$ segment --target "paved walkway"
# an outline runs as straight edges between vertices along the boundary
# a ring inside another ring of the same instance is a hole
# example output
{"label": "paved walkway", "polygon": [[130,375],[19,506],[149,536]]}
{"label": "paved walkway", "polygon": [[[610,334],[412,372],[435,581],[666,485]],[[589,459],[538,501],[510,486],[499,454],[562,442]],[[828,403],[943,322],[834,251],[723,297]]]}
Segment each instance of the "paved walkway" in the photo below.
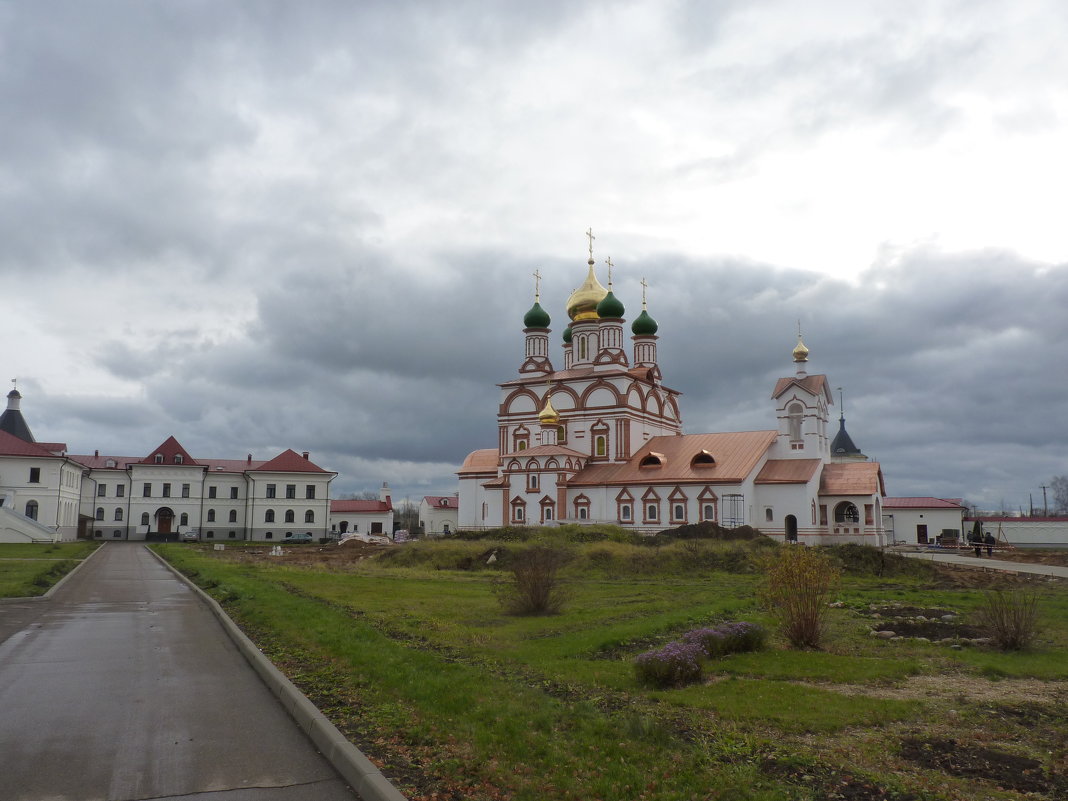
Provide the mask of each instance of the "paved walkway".
{"label": "paved walkway", "polygon": [[991,557],[978,558],[973,555],[968,556],[960,554],[934,551],[924,552],[899,552],[902,556],[970,567],[1057,577],[1068,579],[1068,567],[1001,560]]}
{"label": "paved walkway", "polygon": [[48,600],[0,605],[0,800],[171,801],[195,798],[199,801],[351,801],[356,797],[286,713],[237,650],[205,605],[139,544],[108,543]]}

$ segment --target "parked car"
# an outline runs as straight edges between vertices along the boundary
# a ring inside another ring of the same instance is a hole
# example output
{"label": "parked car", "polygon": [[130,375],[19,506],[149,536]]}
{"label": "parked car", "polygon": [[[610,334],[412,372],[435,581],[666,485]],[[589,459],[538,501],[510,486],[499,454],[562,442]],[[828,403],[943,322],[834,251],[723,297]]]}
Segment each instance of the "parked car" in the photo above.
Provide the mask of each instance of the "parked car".
{"label": "parked car", "polygon": [[306,532],[304,533],[287,533],[283,539],[283,543],[310,543],[314,540],[312,534]]}
{"label": "parked car", "polygon": [[189,542],[194,542],[199,541],[199,534],[198,529],[188,529],[182,533],[181,537],[182,541]]}

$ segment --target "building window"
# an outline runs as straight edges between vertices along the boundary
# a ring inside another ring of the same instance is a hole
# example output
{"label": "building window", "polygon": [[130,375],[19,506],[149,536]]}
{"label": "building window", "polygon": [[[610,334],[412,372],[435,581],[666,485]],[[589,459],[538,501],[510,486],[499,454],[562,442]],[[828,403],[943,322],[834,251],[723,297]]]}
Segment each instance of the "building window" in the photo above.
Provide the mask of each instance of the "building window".
{"label": "building window", "polygon": [[657,504],[646,504],[645,508],[646,510],[646,519],[649,521],[656,521],[658,517],[659,508]]}
{"label": "building window", "polygon": [[29,483],[40,483],[40,468],[34,467],[30,468]]}
{"label": "building window", "polygon": [[180,517],[179,526],[188,526],[189,520],[188,513],[182,513]]}
{"label": "building window", "polygon": [[265,539],[273,539],[273,532],[266,532],[265,537]]}
{"label": "building window", "polygon": [[230,510],[228,522],[234,523],[237,522],[237,510]]}
{"label": "building window", "polygon": [[122,507],[115,508],[114,517],[114,521],[122,521],[124,513]]}
{"label": "building window", "polygon": [[184,483],[182,486],[182,492],[181,497],[186,498],[190,498],[190,484]]}
{"label": "building window", "polygon": [[238,487],[230,487],[230,499],[238,499]]}
{"label": "building window", "polygon": [[146,512],[141,515],[141,525],[148,526],[150,523],[150,514]]}
{"label": "building window", "polygon": [[217,495],[217,487],[213,486],[208,486],[208,499],[216,499]]}
{"label": "building window", "polygon": [[527,444],[528,446],[527,440],[523,439],[517,442],[517,446],[516,450],[521,451],[527,449]]}
{"label": "building window", "polygon": [[305,523],[314,523],[314,510],[307,510],[305,514]]}
{"label": "building window", "polygon": [[566,427],[563,425],[559,425],[557,431],[558,434],[557,439],[557,444],[566,444],[567,440],[566,435]]}
{"label": "building window", "polygon": [[707,503],[702,506],[703,521],[715,521],[715,504]]}
{"label": "building window", "polygon": [[114,460],[110,458],[106,460],[105,464],[107,468],[114,468],[118,465],[117,464]]}
{"label": "building window", "polygon": [[587,507],[583,506],[578,508],[578,517],[580,520],[584,520],[588,519],[588,511]]}
{"label": "building window", "polygon": [[847,502],[841,502],[835,507],[834,514],[834,519],[836,523],[859,523],[860,519],[858,509],[853,503]]}
{"label": "building window", "polygon": [[116,497],[124,497],[125,493],[125,486],[121,484],[116,486]]}
{"label": "building window", "polygon": [[208,531],[206,534],[206,538],[209,539],[213,539],[214,537],[214,531]]}
{"label": "building window", "polygon": [[151,483],[143,483],[143,497],[151,497],[152,491],[152,487]]}
{"label": "building window", "polygon": [[527,490],[536,491],[539,485],[539,479],[537,474],[528,474]]}
{"label": "building window", "polygon": [[296,499],[296,485],[292,484],[286,484],[286,499]]}
{"label": "building window", "polygon": [[788,420],[790,441],[797,442],[802,440],[802,431],[803,409],[801,403],[793,403],[788,408]]}
{"label": "building window", "polygon": [[524,510],[522,506],[517,506],[514,510],[514,517],[516,521],[523,521],[524,517]]}
{"label": "building window", "polygon": [[170,497],[171,493],[171,487],[170,483],[164,483],[162,490],[162,497]]}
{"label": "building window", "polygon": [[97,493],[99,497],[105,497],[107,494],[106,484],[99,484],[98,487],[98,493]]}
{"label": "building window", "polygon": [[295,522],[295,516],[293,510],[290,509],[285,511],[284,522],[287,523],[291,523]]}
{"label": "building window", "polygon": [[620,519],[626,521],[630,521],[632,518],[632,506],[629,504],[622,504],[620,507]]}
{"label": "building window", "polygon": [[206,522],[215,522],[216,518],[215,513],[215,509],[207,509]]}
{"label": "building window", "polygon": [[236,537],[236,532],[234,531],[229,531],[227,536],[231,539],[235,539]]}
{"label": "building window", "polygon": [[156,454],[154,460],[155,464],[161,464],[164,462],[164,458],[162,454]]}
{"label": "building window", "polygon": [[681,521],[685,519],[685,506],[680,503],[676,503],[672,505],[673,515],[673,521]]}
{"label": "building window", "polygon": [[595,448],[595,452],[596,456],[602,457],[606,455],[607,449],[607,441],[606,437],[602,435],[598,435],[595,440],[596,445]]}
{"label": "building window", "polygon": [[266,484],[266,498],[276,498],[276,484]]}
{"label": "building window", "polygon": [[175,454],[174,457],[174,463],[177,464],[182,464],[184,460],[184,457],[180,454]]}
{"label": "building window", "polygon": [[316,495],[316,489],[315,485],[306,485],[306,499],[315,499]]}
{"label": "building window", "polygon": [[265,511],[264,522],[267,523],[271,523],[275,522],[275,513],[273,509],[269,509]]}
{"label": "building window", "polygon": [[553,509],[550,505],[543,508],[543,520],[547,522],[553,520]]}
{"label": "building window", "polygon": [[[380,522],[372,522],[369,529],[369,533],[376,534],[381,534],[383,530],[383,524]],[[354,531],[359,527],[354,524],[353,529]]]}
{"label": "building window", "polygon": [[773,510],[770,506],[765,509],[765,522],[773,522]]}
{"label": "building window", "polygon": [[104,520],[104,510],[102,507],[98,507],[95,512],[95,520]]}
{"label": "building window", "polygon": [[121,538],[122,534],[120,530],[114,530],[113,533],[113,538]]}

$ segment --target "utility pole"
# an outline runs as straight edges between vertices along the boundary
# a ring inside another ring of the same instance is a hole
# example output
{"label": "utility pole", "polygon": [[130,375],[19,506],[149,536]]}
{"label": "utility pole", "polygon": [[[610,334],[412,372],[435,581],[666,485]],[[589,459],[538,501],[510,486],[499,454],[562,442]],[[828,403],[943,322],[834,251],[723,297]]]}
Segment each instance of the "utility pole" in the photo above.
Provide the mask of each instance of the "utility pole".
{"label": "utility pole", "polygon": [[1043,492],[1043,515],[1048,517],[1048,513],[1047,498],[1046,490],[1048,489],[1048,485],[1040,485]]}

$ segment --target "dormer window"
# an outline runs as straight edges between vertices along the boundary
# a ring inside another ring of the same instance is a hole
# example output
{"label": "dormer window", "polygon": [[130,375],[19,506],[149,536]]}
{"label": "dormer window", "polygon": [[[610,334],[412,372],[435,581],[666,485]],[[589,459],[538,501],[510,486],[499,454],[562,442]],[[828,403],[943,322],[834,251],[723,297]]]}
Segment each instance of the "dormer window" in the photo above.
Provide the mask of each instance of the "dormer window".
{"label": "dormer window", "polygon": [[175,454],[174,457],[174,463],[177,464],[182,464],[183,462],[183,456],[180,454]]}
{"label": "dormer window", "polygon": [[665,458],[663,454],[652,452],[642,458],[639,464],[640,467],[662,467],[665,462]]}
{"label": "dormer window", "polygon": [[107,459],[104,465],[108,468],[115,468],[117,465],[116,461],[112,459]]}
{"label": "dormer window", "polygon": [[707,450],[702,450],[695,455],[691,461],[691,467],[702,467],[715,465],[715,460],[711,453]]}
{"label": "dormer window", "polygon": [[441,503],[442,507],[448,507],[449,504],[447,499],[443,499]]}
{"label": "dormer window", "polygon": [[164,456],[161,454],[157,453],[154,458],[154,462],[157,464],[163,464],[164,462]]}

